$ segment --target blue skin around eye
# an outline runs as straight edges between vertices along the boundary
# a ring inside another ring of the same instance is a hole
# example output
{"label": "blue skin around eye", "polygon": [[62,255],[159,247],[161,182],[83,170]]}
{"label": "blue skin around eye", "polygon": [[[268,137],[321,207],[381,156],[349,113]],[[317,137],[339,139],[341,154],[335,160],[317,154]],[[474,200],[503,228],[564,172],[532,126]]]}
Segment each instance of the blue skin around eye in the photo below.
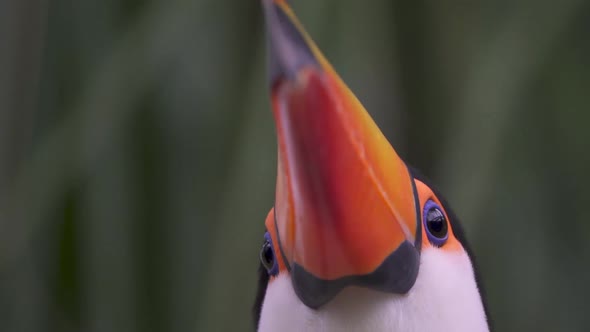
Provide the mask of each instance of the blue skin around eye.
{"label": "blue skin around eye", "polygon": [[423,211],[423,224],[427,235],[429,240],[433,245],[441,247],[447,240],[448,238],[448,231],[444,238],[439,238],[431,234],[428,227],[426,218],[427,218],[428,211],[429,211],[434,208],[439,210],[444,214],[443,210],[438,204],[431,200],[429,200],[425,203]]}
{"label": "blue skin around eye", "polygon": [[273,255],[274,257],[273,261],[273,265],[271,269],[269,270],[267,270],[269,275],[274,276],[278,274],[278,265],[276,253],[274,249],[274,247],[271,236],[270,235],[267,231],[264,236],[265,240],[269,242],[271,247],[273,251]]}

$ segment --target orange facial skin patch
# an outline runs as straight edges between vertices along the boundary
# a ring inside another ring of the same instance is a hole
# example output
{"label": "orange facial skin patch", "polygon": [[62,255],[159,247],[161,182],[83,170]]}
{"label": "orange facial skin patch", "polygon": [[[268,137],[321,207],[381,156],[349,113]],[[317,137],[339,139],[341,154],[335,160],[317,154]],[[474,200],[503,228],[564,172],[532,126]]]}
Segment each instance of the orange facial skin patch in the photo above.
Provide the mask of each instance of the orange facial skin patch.
{"label": "orange facial skin patch", "polygon": [[[441,207],[447,221],[448,227],[448,238],[444,244],[439,248],[443,250],[450,251],[462,251],[463,249],[461,244],[454,235],[452,227],[452,223],[450,221],[449,216],[445,210],[443,205],[433,192],[427,185],[420,181],[415,179],[416,186],[420,203],[420,211],[422,212],[424,210],[424,206],[428,200],[432,200]],[[422,248],[433,247],[433,246],[430,242],[426,233],[426,227],[422,227]],[[424,213],[420,213],[421,222],[424,222],[423,218],[424,218],[423,214]]]}

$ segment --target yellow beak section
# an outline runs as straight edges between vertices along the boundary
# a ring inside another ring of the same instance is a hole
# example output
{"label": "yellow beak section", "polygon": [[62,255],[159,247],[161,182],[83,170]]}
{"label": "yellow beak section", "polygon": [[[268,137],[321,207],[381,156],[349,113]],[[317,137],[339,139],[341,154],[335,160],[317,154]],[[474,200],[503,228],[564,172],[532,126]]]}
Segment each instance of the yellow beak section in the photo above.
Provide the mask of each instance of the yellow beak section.
{"label": "yellow beak section", "polygon": [[268,221],[267,229],[274,230],[284,264],[290,271],[296,293],[306,305],[315,309],[330,300],[339,290],[348,285],[357,285],[394,293],[405,293],[411,288],[417,275],[419,263],[420,223],[413,179],[407,168],[362,105],[339,77],[301,26],[291,10],[284,1],[264,1],[268,40],[269,72],[272,105],[276,123],[278,139],[278,168],[274,218]]}

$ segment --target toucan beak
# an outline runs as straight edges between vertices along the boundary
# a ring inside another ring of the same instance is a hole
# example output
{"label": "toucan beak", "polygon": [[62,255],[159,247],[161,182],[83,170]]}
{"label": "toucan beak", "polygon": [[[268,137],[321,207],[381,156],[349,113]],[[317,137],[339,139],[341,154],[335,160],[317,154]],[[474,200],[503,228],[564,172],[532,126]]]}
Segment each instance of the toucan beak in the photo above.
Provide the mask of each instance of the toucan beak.
{"label": "toucan beak", "polygon": [[420,223],[414,184],[408,169],[361,104],[339,77],[304,30],[285,1],[263,0],[267,33],[271,98],[278,136],[278,168],[274,218],[267,227],[275,230],[281,254],[290,272],[297,295],[309,307],[316,308],[327,302],[347,285],[356,285],[394,293],[405,293],[414,285],[419,265]]}

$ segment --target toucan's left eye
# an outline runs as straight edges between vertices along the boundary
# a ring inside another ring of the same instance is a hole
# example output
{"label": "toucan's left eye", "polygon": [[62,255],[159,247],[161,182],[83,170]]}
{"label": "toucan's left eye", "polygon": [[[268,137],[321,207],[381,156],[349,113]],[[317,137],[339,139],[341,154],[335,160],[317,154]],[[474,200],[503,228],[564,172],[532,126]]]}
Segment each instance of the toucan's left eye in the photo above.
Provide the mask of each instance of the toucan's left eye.
{"label": "toucan's left eye", "polygon": [[443,213],[442,209],[438,204],[431,200],[430,200],[425,203],[423,216],[424,226],[426,230],[426,233],[431,243],[436,246],[441,246],[445,243],[448,238],[448,223],[444,213]]}
{"label": "toucan's left eye", "polygon": [[278,273],[278,264],[275,255],[270,234],[266,231],[265,236],[265,241],[261,249],[260,254],[260,258],[261,262],[266,269],[269,275],[273,276]]}

